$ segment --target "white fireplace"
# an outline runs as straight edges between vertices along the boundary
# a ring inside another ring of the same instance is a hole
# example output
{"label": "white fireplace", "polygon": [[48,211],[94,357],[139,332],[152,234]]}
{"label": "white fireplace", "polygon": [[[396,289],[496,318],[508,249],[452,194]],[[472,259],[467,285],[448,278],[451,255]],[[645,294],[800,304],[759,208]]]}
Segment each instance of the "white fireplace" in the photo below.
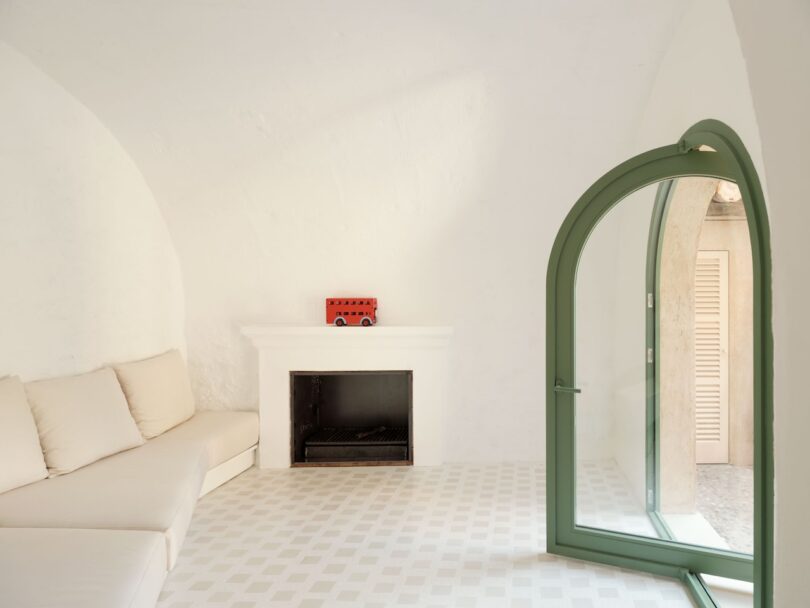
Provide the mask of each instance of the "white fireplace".
{"label": "white fireplace", "polygon": [[252,341],[259,353],[259,399],[260,421],[259,466],[263,468],[286,468],[291,466],[291,374],[295,372],[317,372],[412,371],[412,459],[414,465],[437,465],[443,461],[444,421],[448,392],[448,348],[453,329],[446,327],[417,327],[395,326],[351,327],[317,326],[300,327],[265,325],[251,325],[243,328],[241,332]]}

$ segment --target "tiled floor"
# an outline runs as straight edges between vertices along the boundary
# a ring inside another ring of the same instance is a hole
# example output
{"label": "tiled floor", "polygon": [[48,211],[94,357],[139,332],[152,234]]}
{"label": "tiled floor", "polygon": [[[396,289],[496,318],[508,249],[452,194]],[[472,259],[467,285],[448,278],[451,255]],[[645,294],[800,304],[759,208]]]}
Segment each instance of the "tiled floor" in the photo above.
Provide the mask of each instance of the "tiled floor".
{"label": "tiled floor", "polygon": [[544,468],[531,464],[449,465],[435,468],[337,468],[331,469],[251,470],[200,500],[176,569],[170,573],[159,603],[160,608],[350,607],[354,608],[449,607],[684,608],[693,606],[682,586],[671,580],[545,555]]}
{"label": "tiled floor", "polygon": [[[696,512],[690,515],[680,513],[676,515],[664,513],[663,516],[678,539],[685,542],[749,553],[753,552],[753,468],[713,464],[697,466]],[[633,493],[631,484],[613,460],[578,462],[577,467],[577,523],[585,526],[657,538],[658,534],[652,524],[641,498]]]}
{"label": "tiled floor", "polygon": [[659,538],[651,522],[641,498],[633,494],[631,484],[614,461],[613,460],[577,462],[577,524],[594,528],[628,533],[643,536]]}
{"label": "tiled floor", "polygon": [[728,465],[698,465],[697,506],[698,510],[733,550],[749,553],[753,553],[753,529],[754,481],[753,468]]}

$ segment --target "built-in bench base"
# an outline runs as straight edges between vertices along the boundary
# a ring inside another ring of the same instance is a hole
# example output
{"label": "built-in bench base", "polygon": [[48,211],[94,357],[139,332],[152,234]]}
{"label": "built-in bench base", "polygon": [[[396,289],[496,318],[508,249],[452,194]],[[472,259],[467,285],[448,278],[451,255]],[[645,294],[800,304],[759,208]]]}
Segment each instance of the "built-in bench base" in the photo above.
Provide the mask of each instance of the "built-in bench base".
{"label": "built-in bench base", "polygon": [[208,471],[202,485],[199,496],[204,496],[213,490],[234,478],[254,465],[256,460],[257,445],[255,445],[240,454],[216,466]]}

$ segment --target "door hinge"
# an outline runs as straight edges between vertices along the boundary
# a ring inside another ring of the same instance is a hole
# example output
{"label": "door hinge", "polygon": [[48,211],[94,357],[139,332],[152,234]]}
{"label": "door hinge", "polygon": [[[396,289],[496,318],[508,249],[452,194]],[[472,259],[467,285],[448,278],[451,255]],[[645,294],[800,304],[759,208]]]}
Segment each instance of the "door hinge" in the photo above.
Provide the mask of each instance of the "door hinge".
{"label": "door hinge", "polygon": [[653,293],[648,293],[647,296],[647,307],[651,309],[654,307],[654,297]]}
{"label": "door hinge", "polygon": [[653,363],[654,359],[654,352],[653,348],[648,348],[647,351],[647,363]]}

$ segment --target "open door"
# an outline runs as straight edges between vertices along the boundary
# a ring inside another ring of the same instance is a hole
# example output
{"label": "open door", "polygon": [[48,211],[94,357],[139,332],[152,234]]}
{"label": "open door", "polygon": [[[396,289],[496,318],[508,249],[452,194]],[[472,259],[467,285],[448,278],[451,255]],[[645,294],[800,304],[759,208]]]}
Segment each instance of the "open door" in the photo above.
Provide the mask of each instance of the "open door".
{"label": "open door", "polygon": [[[771,606],[772,550],[771,532],[772,504],[770,272],[767,219],[757,176],[741,142],[727,126],[707,120],[690,129],[677,144],[647,152],[622,164],[595,183],[575,205],[562,226],[551,254],[548,273],[547,368],[548,552],[681,578],[701,606],[718,606],[710,576],[753,583],[752,606]],[[719,187],[736,183],[745,208],[753,278],[750,288],[751,320],[752,437],[753,455],[748,503],[752,531],[741,539],[722,529],[721,520],[700,504],[702,478],[696,465],[703,460],[728,461],[728,374],[728,313],[721,294],[728,265],[722,254],[699,252],[699,232],[686,230],[704,221]],[[687,353],[686,359],[667,358],[667,353]]]}

